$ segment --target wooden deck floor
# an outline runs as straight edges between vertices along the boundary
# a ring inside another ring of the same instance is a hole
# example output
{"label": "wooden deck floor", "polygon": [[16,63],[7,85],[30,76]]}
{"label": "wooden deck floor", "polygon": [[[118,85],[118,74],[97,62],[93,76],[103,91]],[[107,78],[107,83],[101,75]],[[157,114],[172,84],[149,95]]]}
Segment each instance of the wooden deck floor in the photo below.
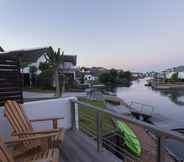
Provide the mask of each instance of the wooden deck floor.
{"label": "wooden deck floor", "polygon": [[102,152],[97,152],[96,143],[96,142],[92,140],[92,139],[81,132],[79,131],[73,131],[69,130],[65,132],[64,143],[62,147],[61,160],[61,162],[123,162],[114,155],[110,152],[104,149]]}

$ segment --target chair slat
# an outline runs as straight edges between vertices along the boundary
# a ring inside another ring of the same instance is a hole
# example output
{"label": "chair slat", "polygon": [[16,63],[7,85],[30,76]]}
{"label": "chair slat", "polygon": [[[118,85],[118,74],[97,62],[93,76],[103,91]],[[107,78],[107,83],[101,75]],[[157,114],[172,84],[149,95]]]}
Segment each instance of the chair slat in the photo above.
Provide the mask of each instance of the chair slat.
{"label": "chair slat", "polygon": [[59,162],[59,150],[55,148],[51,148],[44,151],[39,151],[27,152],[29,153],[22,155],[24,156],[18,156],[17,158],[13,158],[13,156],[12,152],[10,152],[4,143],[3,139],[0,136],[0,161],[3,162],[33,162],[37,161],[42,162]]}
{"label": "chair slat", "polygon": [[[9,121],[11,126],[12,126],[14,132],[18,134],[20,133],[27,132],[31,132],[33,131],[32,127],[28,121],[25,115],[25,113],[23,113],[23,110],[21,106],[14,101],[12,101],[8,100],[7,102],[6,100],[5,107],[5,114]],[[27,148],[32,148],[37,146],[39,145],[34,142],[24,142],[24,146]],[[31,135],[21,135],[20,138],[22,137],[26,137]]]}
{"label": "chair slat", "polygon": [[0,138],[0,161],[5,162],[14,162],[14,161],[11,155],[8,151],[7,147],[5,146],[3,141],[1,137]]}

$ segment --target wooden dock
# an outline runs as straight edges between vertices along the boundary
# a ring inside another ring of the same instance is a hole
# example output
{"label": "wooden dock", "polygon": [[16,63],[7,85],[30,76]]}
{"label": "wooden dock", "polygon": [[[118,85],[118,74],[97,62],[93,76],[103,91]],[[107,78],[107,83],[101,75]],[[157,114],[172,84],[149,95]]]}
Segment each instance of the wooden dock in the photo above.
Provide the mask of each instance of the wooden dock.
{"label": "wooden dock", "polygon": [[[110,103],[115,106],[114,107],[113,109],[117,112],[117,111],[122,112],[122,114],[126,113],[130,113],[129,112],[138,119],[147,120],[154,116],[154,107],[150,105],[142,104],[143,103],[132,102],[129,104],[128,104],[122,99],[117,96],[114,96],[104,95],[104,100],[108,103]],[[122,109],[123,110],[118,110],[118,109]]]}

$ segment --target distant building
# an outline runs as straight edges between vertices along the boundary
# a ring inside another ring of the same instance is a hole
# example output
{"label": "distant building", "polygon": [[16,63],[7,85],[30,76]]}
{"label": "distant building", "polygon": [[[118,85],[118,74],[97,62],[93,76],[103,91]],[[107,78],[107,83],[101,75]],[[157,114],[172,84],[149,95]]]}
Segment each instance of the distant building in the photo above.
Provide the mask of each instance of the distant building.
{"label": "distant building", "polygon": [[147,77],[156,78],[158,73],[154,71],[150,71],[152,72],[148,72],[144,75]]}
{"label": "distant building", "polygon": [[178,78],[180,79],[184,79],[184,66],[176,66],[178,67],[169,68],[163,71],[164,74],[166,79],[171,79],[172,75],[176,73],[178,73]]}
{"label": "distant building", "polygon": [[180,79],[184,79],[184,72],[178,72],[178,78]]}
{"label": "distant building", "polygon": [[141,78],[145,77],[145,74],[143,73],[137,72],[133,72],[131,73],[134,78]]}
{"label": "distant building", "polygon": [[100,75],[108,71],[108,70],[102,67],[81,67],[80,70],[80,75],[78,73],[78,76],[80,76],[80,79],[77,80],[79,80],[85,82],[83,83],[88,83],[97,81]]}
{"label": "distant building", "polygon": [[84,81],[85,83],[89,82],[93,82],[97,80],[97,77],[94,76],[90,74],[86,74],[85,76],[84,74]]}

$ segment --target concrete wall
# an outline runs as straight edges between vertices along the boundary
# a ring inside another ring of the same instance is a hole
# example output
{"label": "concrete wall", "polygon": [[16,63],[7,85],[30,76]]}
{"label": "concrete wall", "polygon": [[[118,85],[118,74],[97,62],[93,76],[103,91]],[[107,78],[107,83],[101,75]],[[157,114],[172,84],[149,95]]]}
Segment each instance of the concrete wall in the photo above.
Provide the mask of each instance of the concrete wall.
{"label": "concrete wall", "polygon": [[[25,103],[24,106],[26,112],[29,119],[45,118],[54,117],[64,117],[64,119],[59,121],[59,126],[63,128],[71,128],[71,111],[70,100],[76,98],[71,97],[70,98],[54,99],[50,100],[46,100],[29,102]],[[0,107],[0,136],[4,137],[5,139],[9,139],[10,137],[11,130],[8,122],[4,116],[4,108],[2,107]],[[52,128],[52,123],[50,122],[41,122],[37,123],[33,123],[33,127],[35,130],[40,129],[38,130],[43,129]]]}

